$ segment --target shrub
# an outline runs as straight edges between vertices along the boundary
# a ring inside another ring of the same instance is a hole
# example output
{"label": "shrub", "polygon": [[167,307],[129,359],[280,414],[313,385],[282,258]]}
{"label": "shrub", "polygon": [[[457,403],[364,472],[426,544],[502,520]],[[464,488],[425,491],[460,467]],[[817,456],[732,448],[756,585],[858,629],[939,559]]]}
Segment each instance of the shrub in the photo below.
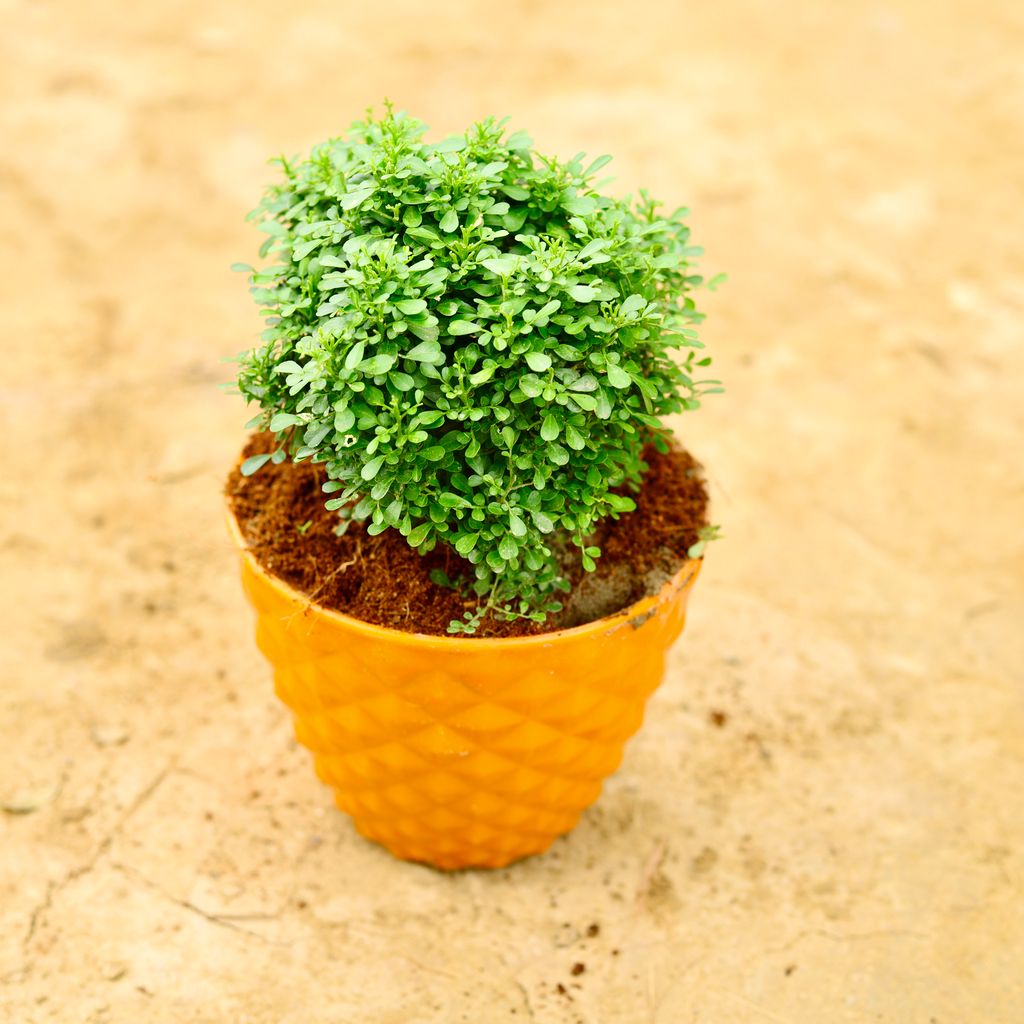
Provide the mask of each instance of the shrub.
{"label": "shrub", "polygon": [[524,132],[506,136],[504,122],[489,118],[438,144],[423,142],[424,124],[388,108],[385,117],[357,122],[348,136],[317,145],[306,160],[277,160],[283,175],[250,216],[268,236],[260,252],[273,263],[259,270],[243,265],[267,321],[261,344],[239,357],[238,389],[263,411],[251,422],[276,434],[277,450],[245,461],[243,473],[253,473],[268,459],[314,460],[325,465],[329,508],[366,524],[370,535],[395,528],[421,553],[445,543],[474,565],[475,579],[440,582],[471,589],[479,598],[478,610],[450,630],[473,632],[483,615],[543,617],[559,608],[558,592],[569,589],[561,570],[574,544],[588,572],[601,552],[587,541],[599,520],[635,507],[622,491],[638,487],[644,470],[642,448],[652,439],[664,444],[663,416],[695,408],[717,382],[694,380],[709,360],[700,356],[695,326],[702,318],[689,293],[703,281],[690,265],[700,251],[690,245],[684,209],[663,217],[645,191],[636,202],[600,195],[590,183],[609,158],[561,160],[536,153]]}

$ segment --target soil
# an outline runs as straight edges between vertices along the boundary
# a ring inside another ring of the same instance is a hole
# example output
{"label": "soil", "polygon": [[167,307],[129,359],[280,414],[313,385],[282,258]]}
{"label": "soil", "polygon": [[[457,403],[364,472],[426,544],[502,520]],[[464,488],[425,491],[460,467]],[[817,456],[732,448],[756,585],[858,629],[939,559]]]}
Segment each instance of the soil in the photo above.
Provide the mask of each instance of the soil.
{"label": "soil", "polygon": [[[368,622],[410,632],[447,636],[448,624],[476,606],[478,599],[432,582],[431,571],[440,568],[451,578],[472,575],[472,566],[445,545],[424,556],[418,555],[395,529],[372,537],[354,521],[343,535],[337,536],[338,514],[327,510],[321,488],[327,477],[322,466],[310,463],[267,464],[250,478],[240,475],[241,460],[274,448],[272,435],[253,434],[228,479],[226,492],[248,546],[262,566],[320,604]],[[625,608],[657,589],[680,568],[706,519],[707,495],[699,466],[689,453],[674,445],[664,454],[649,444],[643,454],[648,467],[633,512],[603,522],[592,539],[603,551],[596,570],[586,574],[574,553],[564,566],[573,588],[563,599],[564,609],[541,624],[521,619],[506,622],[487,616],[474,636],[507,637],[534,635],[590,622]]]}

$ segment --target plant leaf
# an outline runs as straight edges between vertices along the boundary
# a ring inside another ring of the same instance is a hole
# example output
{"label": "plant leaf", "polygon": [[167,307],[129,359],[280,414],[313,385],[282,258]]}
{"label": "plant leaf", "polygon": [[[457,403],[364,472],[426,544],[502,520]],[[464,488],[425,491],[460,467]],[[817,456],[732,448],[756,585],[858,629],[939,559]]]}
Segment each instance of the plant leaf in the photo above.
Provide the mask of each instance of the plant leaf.
{"label": "plant leaf", "polygon": [[360,472],[361,478],[365,481],[373,480],[377,475],[384,462],[384,456],[377,456],[364,464]]}
{"label": "plant leaf", "polygon": [[553,441],[559,436],[560,428],[558,421],[553,415],[549,413],[544,417],[541,427],[541,436],[544,441]]}
{"label": "plant leaf", "polygon": [[416,527],[408,534],[407,539],[409,545],[415,548],[420,546],[427,537],[430,531],[432,523],[426,522]]}
{"label": "plant leaf", "polygon": [[241,475],[246,477],[250,476],[259,470],[271,457],[271,452],[264,454],[260,454],[249,457],[243,461],[240,467],[240,471]]}
{"label": "plant leaf", "polygon": [[618,389],[622,389],[630,387],[632,383],[632,379],[621,367],[616,364],[609,363],[606,368],[606,373],[609,384],[613,387]]}
{"label": "plant leaf", "polygon": [[437,363],[445,361],[440,344],[435,340],[430,341],[425,341],[416,346],[406,354],[406,358],[425,363]]}

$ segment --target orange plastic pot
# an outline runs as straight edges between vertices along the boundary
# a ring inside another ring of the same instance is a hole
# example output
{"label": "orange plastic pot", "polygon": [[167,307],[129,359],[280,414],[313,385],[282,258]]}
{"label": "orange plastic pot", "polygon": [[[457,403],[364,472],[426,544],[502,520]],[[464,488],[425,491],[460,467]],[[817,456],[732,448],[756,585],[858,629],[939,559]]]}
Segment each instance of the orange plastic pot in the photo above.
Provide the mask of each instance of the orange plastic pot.
{"label": "orange plastic pot", "polygon": [[575,826],[583,810],[598,798],[603,780],[619,766],[624,745],[642,723],[646,700],[662,681],[667,650],[683,630],[687,600],[701,564],[690,560],[659,592],[616,615],[579,627],[524,639],[473,639],[410,634],[367,623],[321,607],[263,569],[246,549],[237,523],[229,511],[230,531],[241,552],[243,586],[257,614],[257,643],[274,668],[276,694],[293,712],[297,739],[313,753],[317,775],[334,790],[336,805],[351,816],[358,831],[399,857],[447,869],[501,866],[544,850]]}

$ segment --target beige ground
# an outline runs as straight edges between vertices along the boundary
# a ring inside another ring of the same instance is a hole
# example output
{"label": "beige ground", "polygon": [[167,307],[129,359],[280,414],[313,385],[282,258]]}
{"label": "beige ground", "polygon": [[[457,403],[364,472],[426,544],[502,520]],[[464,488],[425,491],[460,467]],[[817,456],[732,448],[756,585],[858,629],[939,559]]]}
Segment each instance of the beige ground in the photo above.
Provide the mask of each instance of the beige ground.
{"label": "beige ground", "polygon": [[[0,0],[0,256],[3,282],[2,423],[3,708],[0,779],[0,813],[0,1020],[16,1022],[379,1024],[522,1021],[645,1024],[999,1024],[1024,1020],[1024,556],[1024,330],[1024,6],[975,0],[514,3],[111,2]],[[259,325],[232,260],[251,258],[258,236],[241,220],[267,176],[266,155],[305,148],[386,94],[446,132],[488,112],[507,112],[552,150],[616,153],[619,188],[646,183],[671,202],[690,202],[710,268],[731,271],[706,332],[730,391],[680,427],[713,476],[717,514],[728,539],[713,549],[669,677],[599,806],[548,856],[496,874],[446,876],[396,862],[356,837],[297,749],[255,647],[220,518],[219,485],[242,439],[243,408],[215,388],[231,371],[219,361],[249,343]]]}

